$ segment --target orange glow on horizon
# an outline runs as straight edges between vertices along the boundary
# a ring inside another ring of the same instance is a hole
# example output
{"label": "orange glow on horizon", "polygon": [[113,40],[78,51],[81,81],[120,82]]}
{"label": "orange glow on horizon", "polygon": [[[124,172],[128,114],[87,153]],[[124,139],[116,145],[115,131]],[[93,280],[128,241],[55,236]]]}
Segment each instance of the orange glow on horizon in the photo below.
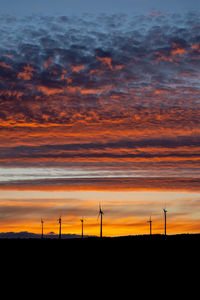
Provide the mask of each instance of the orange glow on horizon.
{"label": "orange glow on horizon", "polygon": [[[85,219],[84,228],[85,235],[99,235],[99,220],[97,220],[98,206],[99,201],[102,201],[104,214],[103,217],[103,230],[104,236],[111,236],[149,234],[149,225],[147,222],[150,215],[152,216],[153,226],[153,234],[163,234],[164,230],[164,222],[162,209],[165,202],[167,203],[167,234],[188,233],[196,233],[200,231],[199,215],[198,212],[200,206],[199,197],[200,191],[169,191],[153,190],[139,191],[135,190],[131,191],[115,191],[115,192],[103,190],[98,192],[90,190],[80,191],[76,190],[72,191],[55,191],[48,190],[27,192],[26,190],[20,191],[2,190],[0,209],[6,213],[5,218],[1,220],[0,224],[1,232],[13,232],[27,231],[40,234],[41,230],[40,218],[44,218],[44,229],[46,234],[50,232],[58,233],[58,224],[57,220],[60,215],[62,216],[62,233],[79,234],[81,230],[80,217],[83,215]],[[33,199],[27,199],[27,194],[30,198],[32,194]]]}
{"label": "orange glow on horizon", "polygon": [[[118,223],[113,220],[110,222],[103,218],[103,236],[112,237],[117,236],[140,235],[149,235],[149,226],[147,222],[148,219],[138,220],[133,219],[130,223],[125,220],[122,220]],[[200,229],[199,220],[184,219],[171,221],[170,219],[167,219],[167,234],[171,235],[169,234],[199,233]],[[11,225],[5,223],[1,224],[1,228],[0,232],[17,232],[15,233],[24,232],[28,232],[37,234],[41,234],[41,228],[40,219],[34,220],[29,219],[28,221],[18,222]],[[74,221],[73,223],[63,218],[62,229],[62,234],[72,234],[81,235],[81,227],[80,220]],[[94,222],[94,220],[86,221],[84,223],[84,234],[91,236],[99,236],[100,226],[99,222]],[[52,232],[56,235],[58,235],[59,227],[56,219],[52,220],[45,220],[44,225],[44,235]],[[164,223],[161,216],[160,220],[153,221],[152,228],[152,234],[164,234]]]}

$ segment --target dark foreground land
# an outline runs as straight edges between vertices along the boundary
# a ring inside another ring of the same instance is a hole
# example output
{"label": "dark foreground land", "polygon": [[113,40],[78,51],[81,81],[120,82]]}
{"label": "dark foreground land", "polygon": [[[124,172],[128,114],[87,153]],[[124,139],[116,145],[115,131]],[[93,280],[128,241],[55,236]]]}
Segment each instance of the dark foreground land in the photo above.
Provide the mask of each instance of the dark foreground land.
{"label": "dark foreground land", "polygon": [[42,239],[39,235],[34,237],[30,236],[23,237],[19,236],[13,237],[0,237],[0,245],[11,241],[16,242],[24,242],[22,241],[28,242],[45,244],[48,243],[61,243],[69,245],[80,244],[105,244],[110,245],[127,243],[130,244],[139,244],[143,242],[167,242],[171,243],[180,242],[200,242],[200,234],[189,234],[167,235],[157,235],[139,235],[129,236],[109,237],[105,237],[101,238],[97,237],[89,237],[89,236],[82,238],[78,236],[72,236],[68,237],[64,236],[60,239],[56,236],[50,237],[46,236]]}
{"label": "dark foreground land", "polygon": [[179,235],[170,235],[165,237],[164,235],[147,235],[137,236],[115,237],[111,238],[105,237],[101,239],[97,237],[73,238],[64,239],[59,240],[56,235],[54,238],[30,238],[0,239],[0,250],[1,256],[7,261],[11,260],[15,264],[21,264],[22,261],[26,261],[27,266],[31,265],[33,266],[39,262],[48,266],[52,264],[56,266],[61,265],[67,268],[71,265],[75,264],[76,266],[85,265],[86,270],[89,264],[96,268],[99,263],[106,268],[111,269],[111,265],[117,268],[119,264],[129,268],[131,263],[133,269],[137,266],[145,265],[145,269],[149,264],[161,266],[166,265],[167,260],[175,262],[173,268],[177,269],[178,264],[182,266],[183,262],[191,265],[191,260],[194,259],[196,264],[199,260],[200,254],[200,234],[181,234]]}
{"label": "dark foreground land", "polygon": [[88,237],[82,238],[78,237],[70,238],[64,238],[60,239],[56,236],[49,238],[46,236],[42,240],[40,236],[32,238],[0,238],[0,251],[18,251],[27,253],[30,251],[40,252],[46,255],[46,253],[67,255],[68,253],[81,255],[88,254],[94,255],[100,252],[110,254],[111,256],[118,253],[119,255],[123,254],[124,256],[136,253],[141,256],[142,252],[145,256],[150,253],[159,254],[163,252],[170,254],[171,253],[175,253],[178,255],[187,250],[197,252],[200,256],[200,234],[180,234],[178,235],[170,235],[166,236],[162,235],[140,235],[136,236],[110,237],[103,237],[102,239],[98,237]]}

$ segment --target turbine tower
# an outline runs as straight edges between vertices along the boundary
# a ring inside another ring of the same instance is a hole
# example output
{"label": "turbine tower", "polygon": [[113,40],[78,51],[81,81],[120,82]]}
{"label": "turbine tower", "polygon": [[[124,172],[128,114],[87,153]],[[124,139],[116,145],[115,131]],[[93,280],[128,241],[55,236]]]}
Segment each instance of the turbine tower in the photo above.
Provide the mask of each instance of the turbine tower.
{"label": "turbine tower", "polygon": [[61,215],[58,220],[59,224],[59,239],[61,239],[61,226],[62,222]]}
{"label": "turbine tower", "polygon": [[84,223],[84,219],[83,218],[79,221],[81,221],[82,233],[82,239],[84,237],[83,228]]}
{"label": "turbine tower", "polygon": [[167,234],[167,210],[165,209],[163,209],[164,215],[164,220],[165,224],[164,227],[164,233],[166,237]]}
{"label": "turbine tower", "polygon": [[41,217],[41,224],[42,228],[41,239],[43,239],[43,229],[44,221]]}
{"label": "turbine tower", "polygon": [[149,223],[150,227],[150,235],[152,235],[152,222],[151,217],[150,215],[149,221],[146,222]]}
{"label": "turbine tower", "polygon": [[98,219],[100,215],[100,238],[102,238],[102,228],[103,222],[102,224],[103,219],[103,215],[104,213],[102,209],[100,204],[99,203],[99,208]]}

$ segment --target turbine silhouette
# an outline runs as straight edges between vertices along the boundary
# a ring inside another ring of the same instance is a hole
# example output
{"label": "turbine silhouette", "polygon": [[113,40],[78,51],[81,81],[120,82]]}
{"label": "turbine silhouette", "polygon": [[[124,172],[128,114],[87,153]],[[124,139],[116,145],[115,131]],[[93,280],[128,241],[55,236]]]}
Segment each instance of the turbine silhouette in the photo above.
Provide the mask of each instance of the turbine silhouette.
{"label": "turbine silhouette", "polygon": [[42,217],[41,219],[41,224],[42,228],[41,239],[43,239],[43,229],[44,221]]}
{"label": "turbine silhouette", "polygon": [[152,222],[151,217],[150,215],[149,221],[146,222],[149,223],[150,227],[150,235],[152,235]]}
{"label": "turbine silhouette", "polygon": [[58,220],[59,226],[59,239],[61,239],[61,226],[62,222],[61,215]]}
{"label": "turbine silhouette", "polygon": [[84,225],[84,218],[82,217],[81,221],[80,219],[81,223],[82,233],[82,239],[84,237],[84,233],[83,229]]}
{"label": "turbine silhouette", "polygon": [[100,204],[99,203],[99,208],[98,219],[100,216],[100,238],[102,238],[102,234],[103,220],[103,215],[104,213],[102,209]]}
{"label": "turbine silhouette", "polygon": [[164,215],[164,223],[165,221],[164,226],[164,233],[166,237],[167,234],[167,210],[165,209],[163,209]]}

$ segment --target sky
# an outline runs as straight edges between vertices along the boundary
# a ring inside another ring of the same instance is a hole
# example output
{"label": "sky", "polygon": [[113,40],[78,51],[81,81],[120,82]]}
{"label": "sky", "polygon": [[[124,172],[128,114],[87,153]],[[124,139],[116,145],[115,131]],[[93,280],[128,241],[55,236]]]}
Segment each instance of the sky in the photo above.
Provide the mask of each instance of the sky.
{"label": "sky", "polygon": [[168,233],[200,232],[200,214],[198,210],[200,203],[199,173],[200,161],[199,153],[200,147],[200,34],[200,1],[169,1],[153,0],[95,1],[65,0],[49,1],[43,0],[28,1],[0,0],[0,141],[0,231],[29,231],[37,233],[41,232],[40,219],[44,218],[46,232],[58,232],[57,218],[61,215],[63,219],[63,232],[68,233],[81,233],[80,217],[85,216],[87,234],[99,234],[98,206],[100,202],[104,210],[104,232],[106,236],[149,233],[148,217],[152,216],[154,233],[163,233],[163,217],[162,210],[165,206],[168,211]]}
{"label": "sky", "polygon": [[29,0],[31,1],[23,0],[18,0],[16,5],[16,0],[1,0],[1,11],[4,13],[21,15],[32,14],[54,14],[77,15],[85,13],[90,13],[94,14],[105,13],[111,14],[116,13],[141,14],[148,13],[152,11],[174,12],[178,13],[187,12],[188,10],[192,10],[196,11],[200,6],[199,0],[175,0],[177,1],[169,0],[168,1],[162,0],[103,0],[99,1],[95,0],[83,0],[85,1],[77,0]]}

